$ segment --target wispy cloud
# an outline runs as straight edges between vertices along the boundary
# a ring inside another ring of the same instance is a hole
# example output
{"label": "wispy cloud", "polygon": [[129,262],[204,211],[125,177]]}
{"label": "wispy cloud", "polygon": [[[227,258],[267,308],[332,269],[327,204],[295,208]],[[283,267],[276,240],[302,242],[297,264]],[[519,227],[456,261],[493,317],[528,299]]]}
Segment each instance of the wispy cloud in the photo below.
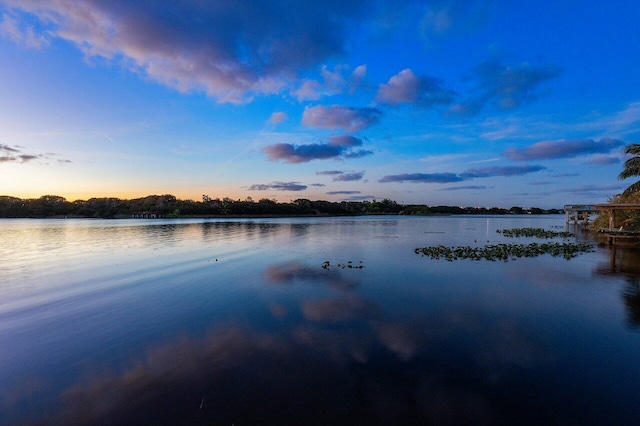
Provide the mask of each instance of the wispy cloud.
{"label": "wispy cloud", "polygon": [[379,180],[380,183],[399,182],[408,182],[431,183],[447,183],[458,182],[466,180],[454,173],[434,173],[430,174],[424,173],[411,173],[409,174],[387,175]]}
{"label": "wispy cloud", "polygon": [[328,195],[351,195],[360,194],[361,192],[362,191],[357,191],[353,190],[353,191],[346,190],[344,191],[330,191],[325,193]]}
{"label": "wispy cloud", "polygon": [[536,100],[540,95],[540,87],[546,82],[560,75],[561,71],[557,66],[550,64],[534,65],[526,62],[513,65],[509,65],[496,58],[492,58],[479,64],[470,70],[469,79],[474,83],[468,99],[451,106],[449,113],[456,115],[473,115],[479,113],[486,105],[491,104],[502,110],[512,110],[526,103]]}
{"label": "wispy cloud", "polygon": [[370,107],[358,108],[336,105],[330,106],[322,106],[306,107],[303,113],[302,124],[309,127],[314,127],[326,129],[341,129],[347,132],[352,133],[362,130],[378,123],[382,117],[382,113],[379,109]]}
{"label": "wispy cloud", "polygon": [[522,166],[498,166],[478,168],[472,168],[458,174],[454,173],[431,173],[433,174],[417,173],[393,175],[385,176],[378,181],[382,183],[395,182],[433,183],[448,183],[459,182],[479,178],[499,177],[518,176],[543,170],[546,168],[538,165],[524,165]]}
{"label": "wispy cloud", "polygon": [[0,151],[2,151],[10,153],[18,153],[21,151],[16,147],[12,147],[8,145],[2,144],[0,142]]}
{"label": "wispy cloud", "polygon": [[422,16],[420,28],[427,43],[432,44],[434,39],[438,38],[450,33],[465,32],[479,27],[482,23],[486,21],[491,14],[493,2],[489,1],[445,0],[435,0],[428,3],[424,15]]}
{"label": "wispy cloud", "polygon": [[327,66],[323,65],[320,71],[322,81],[311,79],[304,79],[298,89],[293,90],[291,93],[299,101],[317,100],[325,96],[337,95],[344,92],[348,86],[351,91],[355,90],[366,73],[366,66],[358,66],[348,78],[343,75],[349,72],[349,67],[345,65],[338,65],[331,71]]}
{"label": "wispy cloud", "polygon": [[316,175],[324,175],[331,176],[338,175],[344,173],[343,171],[333,170],[329,170],[331,171],[320,171],[316,172]]}
{"label": "wispy cloud", "polygon": [[307,186],[299,183],[300,182],[274,182],[267,184],[255,184],[250,186],[249,190],[263,191],[266,190],[291,191],[302,191],[307,189]]}
{"label": "wispy cloud", "polygon": [[[36,154],[24,153],[22,147],[8,145],[0,143],[0,163],[30,163],[40,159],[45,161],[51,160],[60,154],[50,152],[41,154]],[[71,160],[63,159],[56,159],[57,163],[62,164],[71,163]]]}
{"label": "wispy cloud", "polygon": [[485,186],[471,185],[467,186],[461,186],[438,189],[438,191],[448,191],[467,190],[481,190],[489,188],[490,187]]}
{"label": "wispy cloud", "polygon": [[604,196],[622,192],[627,186],[620,184],[608,184],[606,185],[585,185],[576,187],[564,188],[551,191],[543,193],[542,195],[547,195],[567,193],[572,194],[582,194],[593,195],[601,198]]}
{"label": "wispy cloud", "polygon": [[602,166],[617,164],[621,162],[621,158],[619,157],[603,155],[595,155],[587,160],[586,162],[587,164],[598,165],[604,165]]}
{"label": "wispy cloud", "polygon": [[16,18],[5,13],[6,14],[2,14],[2,19],[0,22],[0,35],[8,38],[17,44],[30,49],[40,49],[50,44],[46,38],[37,34],[33,26],[20,23]]}
{"label": "wispy cloud", "polygon": [[328,171],[322,171],[316,172],[316,175],[332,176],[333,177],[332,181],[337,182],[357,181],[362,179],[364,175],[365,171],[359,172],[348,172],[336,170],[330,170]]}
{"label": "wispy cloud", "polygon": [[503,154],[503,156],[515,161],[523,161],[553,159],[570,158],[589,154],[608,153],[617,148],[621,147],[625,143],[619,140],[610,138],[604,138],[597,141],[592,139],[576,140],[551,140],[538,142],[525,148],[509,148]]}
{"label": "wispy cloud", "polygon": [[339,182],[357,181],[362,179],[364,175],[364,172],[353,172],[349,173],[342,173],[333,177],[333,181],[335,182]]}
{"label": "wispy cloud", "polygon": [[459,175],[464,179],[483,178],[501,176],[519,176],[547,169],[545,167],[537,165],[523,165],[521,166],[497,166],[477,168],[471,168]]}
{"label": "wispy cloud", "polygon": [[346,199],[349,201],[359,201],[375,199],[376,197],[373,195],[356,195],[348,198]]}
{"label": "wispy cloud", "polygon": [[550,177],[554,177],[557,178],[562,177],[573,177],[580,176],[580,174],[578,173],[562,173],[558,174],[555,174]]}
{"label": "wispy cloud", "polygon": [[637,135],[640,131],[640,101],[628,103],[624,109],[613,113],[595,117],[590,117],[582,123],[573,124],[572,127],[592,132],[600,132],[601,134],[616,137],[624,137],[628,135]]}

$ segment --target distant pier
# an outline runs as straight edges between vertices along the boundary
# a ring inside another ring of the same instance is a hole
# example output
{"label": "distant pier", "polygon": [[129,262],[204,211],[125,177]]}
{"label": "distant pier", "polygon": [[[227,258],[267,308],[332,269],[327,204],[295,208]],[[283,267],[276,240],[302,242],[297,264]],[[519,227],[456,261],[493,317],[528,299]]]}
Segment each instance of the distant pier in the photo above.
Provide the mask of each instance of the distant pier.
{"label": "distant pier", "polygon": [[130,218],[137,219],[155,219],[166,218],[166,215],[164,214],[153,212],[143,211],[145,212],[137,212],[132,214]]}
{"label": "distant pier", "polygon": [[577,205],[565,205],[564,209],[566,217],[566,225],[572,222],[575,224],[581,224],[588,227],[589,221],[589,214],[597,214],[600,210],[598,205],[579,204]]}

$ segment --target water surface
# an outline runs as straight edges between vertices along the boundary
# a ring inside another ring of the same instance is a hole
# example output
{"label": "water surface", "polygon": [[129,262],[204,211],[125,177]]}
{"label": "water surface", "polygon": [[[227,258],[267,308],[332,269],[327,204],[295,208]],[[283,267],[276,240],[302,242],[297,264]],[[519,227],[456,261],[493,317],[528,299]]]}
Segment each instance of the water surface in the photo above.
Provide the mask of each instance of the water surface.
{"label": "water surface", "polygon": [[637,251],[601,248],[570,260],[545,256],[505,262],[432,260],[415,254],[413,249],[429,245],[479,245],[509,242],[528,243],[536,239],[509,239],[495,232],[498,228],[533,227],[562,230],[563,216],[451,217],[390,217],[262,219],[256,220],[0,220],[0,424],[132,423],[219,424],[350,424],[563,423],[639,423],[640,355],[640,257]]}

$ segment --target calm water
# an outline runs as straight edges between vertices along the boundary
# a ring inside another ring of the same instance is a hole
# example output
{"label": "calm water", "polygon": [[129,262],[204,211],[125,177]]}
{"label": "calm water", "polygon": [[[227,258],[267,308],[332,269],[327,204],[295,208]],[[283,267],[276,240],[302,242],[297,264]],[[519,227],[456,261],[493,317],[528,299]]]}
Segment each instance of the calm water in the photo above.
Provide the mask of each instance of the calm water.
{"label": "calm water", "polygon": [[412,249],[428,245],[481,245],[505,241],[525,243],[536,239],[507,239],[494,231],[517,227],[564,227],[563,216],[484,217],[404,217],[237,220],[112,221],[74,220],[0,220],[0,424],[149,423],[242,425],[253,424],[524,424],[640,423],[640,255],[635,251],[601,248],[568,261],[548,256],[506,262],[433,260],[416,255]]}

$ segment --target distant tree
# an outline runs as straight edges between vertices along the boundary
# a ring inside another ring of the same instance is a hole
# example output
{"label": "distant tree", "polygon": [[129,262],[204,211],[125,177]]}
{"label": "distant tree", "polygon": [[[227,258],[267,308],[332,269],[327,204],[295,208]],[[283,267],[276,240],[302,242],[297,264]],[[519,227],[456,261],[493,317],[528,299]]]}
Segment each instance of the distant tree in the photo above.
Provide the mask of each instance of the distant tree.
{"label": "distant tree", "polygon": [[[625,162],[623,171],[618,176],[619,180],[623,180],[633,176],[640,177],[640,144],[631,144],[626,146],[623,152],[626,155],[632,155]],[[640,191],[640,180],[628,186],[623,193],[623,195],[628,195]]]}
{"label": "distant tree", "polygon": [[19,198],[7,196],[0,196],[0,217],[26,217],[29,215],[29,211],[26,209],[25,204],[23,200]]}
{"label": "distant tree", "polygon": [[49,217],[69,214],[72,210],[72,204],[67,201],[64,197],[53,195],[44,195],[37,199],[26,200],[26,206],[31,210],[31,216],[40,217]]}

